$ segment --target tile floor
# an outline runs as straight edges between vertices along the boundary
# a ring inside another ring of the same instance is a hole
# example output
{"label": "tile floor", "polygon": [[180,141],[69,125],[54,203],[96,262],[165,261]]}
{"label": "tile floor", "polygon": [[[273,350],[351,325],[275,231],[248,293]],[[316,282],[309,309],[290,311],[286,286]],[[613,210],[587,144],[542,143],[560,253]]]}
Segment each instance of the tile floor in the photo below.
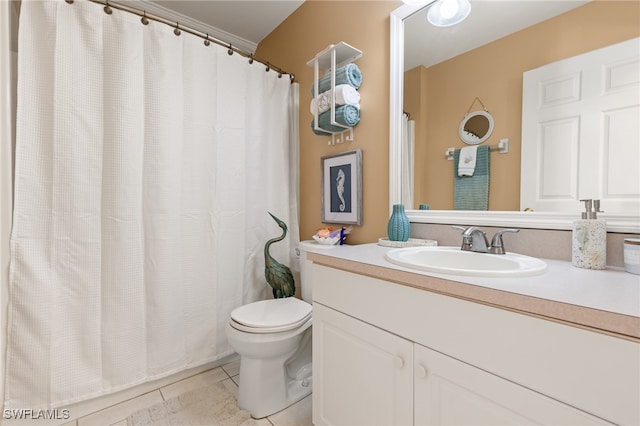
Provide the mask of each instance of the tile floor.
{"label": "tile floor", "polygon": [[[236,360],[229,363],[168,385],[121,403],[83,417],[65,424],[64,426],[127,426],[126,418],[132,413],[153,404],[159,403],[188,391],[216,382],[221,382],[231,392],[237,395],[240,360]],[[266,418],[257,421],[259,426],[312,426],[311,395],[280,412]]]}

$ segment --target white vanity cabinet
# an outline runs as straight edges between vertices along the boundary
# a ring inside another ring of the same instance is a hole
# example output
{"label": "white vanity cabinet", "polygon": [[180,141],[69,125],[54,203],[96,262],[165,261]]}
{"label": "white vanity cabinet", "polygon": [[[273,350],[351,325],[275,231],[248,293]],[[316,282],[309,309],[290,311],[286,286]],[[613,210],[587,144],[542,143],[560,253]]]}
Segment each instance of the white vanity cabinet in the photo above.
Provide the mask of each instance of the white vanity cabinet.
{"label": "white vanity cabinet", "polygon": [[414,425],[525,425],[606,425],[610,423],[548,397],[470,365],[420,345],[415,344],[414,357]]}
{"label": "white vanity cabinet", "polygon": [[364,426],[381,425],[411,425],[413,420],[413,394],[412,390],[413,348],[412,342],[319,304],[314,304],[313,346],[314,392],[313,407],[314,425],[360,425]]}
{"label": "white vanity cabinet", "polygon": [[640,423],[640,345],[634,342],[374,278],[316,264],[313,268],[314,308],[313,356],[314,370],[313,419],[314,425],[334,425],[547,424],[551,425],[636,424]]}

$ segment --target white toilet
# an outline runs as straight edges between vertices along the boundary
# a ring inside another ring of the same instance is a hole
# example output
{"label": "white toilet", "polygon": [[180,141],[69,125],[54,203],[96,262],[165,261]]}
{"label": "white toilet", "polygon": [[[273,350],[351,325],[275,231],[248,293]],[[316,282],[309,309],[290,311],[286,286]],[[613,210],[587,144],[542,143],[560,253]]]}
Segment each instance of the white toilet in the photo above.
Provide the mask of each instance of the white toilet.
{"label": "white toilet", "polygon": [[310,251],[318,251],[335,247],[318,244],[314,241],[302,241],[300,245],[300,280],[296,284],[300,290],[303,301],[294,297],[264,300],[244,305],[232,311],[230,320],[225,329],[229,343],[240,356],[240,379],[238,399],[238,406],[247,411],[255,418],[262,418],[279,411],[300,400],[311,393],[312,387],[311,343],[312,307],[310,272],[311,262],[307,260],[306,254]]}

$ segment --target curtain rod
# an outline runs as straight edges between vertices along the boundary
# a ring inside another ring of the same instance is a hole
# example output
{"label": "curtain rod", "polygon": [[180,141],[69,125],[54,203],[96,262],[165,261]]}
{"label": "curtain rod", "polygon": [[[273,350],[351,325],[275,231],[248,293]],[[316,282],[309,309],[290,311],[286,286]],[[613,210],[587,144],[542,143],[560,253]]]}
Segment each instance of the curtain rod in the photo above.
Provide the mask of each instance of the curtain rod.
{"label": "curtain rod", "polygon": [[[265,71],[268,72],[271,70],[277,71],[280,79],[284,74],[288,74],[292,84],[295,79],[295,75],[287,72],[280,68],[271,64],[267,61],[254,57],[253,53],[248,53],[235,47],[230,43],[226,43],[215,38],[209,35],[189,27],[180,25],[177,21],[175,22],[156,15],[150,14],[143,10],[111,2],[108,0],[87,0],[104,6],[104,12],[110,15],[113,9],[121,10],[141,17],[141,24],[146,25],[152,20],[169,26],[174,28],[174,35],[179,36],[182,31],[203,39],[206,47],[213,43],[226,48],[229,55],[233,55],[233,53],[237,53],[244,57],[249,59],[249,63],[258,62],[266,66]],[[68,4],[72,4],[76,0],[65,0]]]}

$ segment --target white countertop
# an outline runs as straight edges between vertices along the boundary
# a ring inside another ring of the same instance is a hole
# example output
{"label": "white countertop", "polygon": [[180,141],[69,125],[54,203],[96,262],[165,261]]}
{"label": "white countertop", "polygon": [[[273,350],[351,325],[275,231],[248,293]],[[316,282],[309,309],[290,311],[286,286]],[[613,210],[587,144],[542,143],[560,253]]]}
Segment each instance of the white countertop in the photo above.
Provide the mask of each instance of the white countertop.
{"label": "white countertop", "polygon": [[[540,275],[530,277],[498,278],[477,277],[435,273],[407,268],[393,264],[385,259],[385,253],[392,249],[375,244],[334,246],[330,249],[318,250],[317,254],[338,260],[357,263],[374,267],[369,275],[374,276],[382,271],[376,268],[385,268],[384,279],[394,277],[393,271],[415,274],[413,277],[399,273],[397,282],[442,292],[447,292],[447,281],[452,287],[453,295],[474,299],[474,289],[468,285],[477,286],[476,289],[487,289],[500,292],[501,300],[509,300],[508,295],[534,297],[534,302],[540,304],[545,301],[572,307],[585,308],[589,310],[568,309],[571,313],[568,318],[564,318],[564,314],[559,314],[558,319],[571,322],[584,323],[579,317],[595,313],[593,310],[616,315],[603,316],[604,320],[624,315],[627,329],[631,328],[631,336],[640,337],[640,275],[629,274],[621,268],[610,268],[603,270],[591,270],[574,267],[570,262],[547,259],[543,259],[547,264],[547,270]],[[558,306],[552,306],[539,312],[532,308],[532,313],[554,316],[554,312],[558,312]],[[522,310],[527,304],[521,300],[515,309]],[[421,279],[415,275],[437,278],[437,281]],[[585,320],[584,325],[592,327],[595,325]],[[460,288],[459,283],[467,284],[466,288]],[[432,288],[431,283],[437,283],[437,289]],[[454,282],[459,291],[453,292]],[[319,259],[312,254],[311,259],[315,261]],[[331,266],[331,261],[327,260],[324,264]],[[483,300],[488,303],[497,303],[492,300]],[[469,289],[469,296],[463,293]],[[504,307],[511,308],[506,302]],[[362,273],[362,269],[353,271]],[[618,332],[613,327],[611,332]]]}

